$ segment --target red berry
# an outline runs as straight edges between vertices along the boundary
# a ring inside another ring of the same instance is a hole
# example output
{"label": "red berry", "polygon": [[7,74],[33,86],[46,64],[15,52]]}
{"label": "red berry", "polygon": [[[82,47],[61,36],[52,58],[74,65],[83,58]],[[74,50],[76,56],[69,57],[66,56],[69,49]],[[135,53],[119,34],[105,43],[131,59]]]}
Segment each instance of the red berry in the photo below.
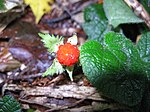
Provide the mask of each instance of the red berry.
{"label": "red berry", "polygon": [[80,52],[78,49],[77,45],[72,45],[69,43],[67,43],[63,45],[60,45],[57,52],[57,56],[59,63],[63,64],[64,65],[71,66],[77,62],[78,62],[78,59]]}

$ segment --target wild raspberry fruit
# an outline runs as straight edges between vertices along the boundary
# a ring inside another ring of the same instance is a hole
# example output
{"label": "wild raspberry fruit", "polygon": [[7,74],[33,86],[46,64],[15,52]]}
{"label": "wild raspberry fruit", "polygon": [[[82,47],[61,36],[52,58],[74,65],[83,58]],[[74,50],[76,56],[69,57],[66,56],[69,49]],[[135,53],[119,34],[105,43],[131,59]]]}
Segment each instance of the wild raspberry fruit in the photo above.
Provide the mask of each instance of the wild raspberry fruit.
{"label": "wild raspberry fruit", "polygon": [[60,45],[57,52],[57,56],[59,63],[60,63],[67,66],[71,66],[77,62],[78,62],[78,59],[80,52],[78,49],[77,45],[72,45],[69,43],[67,43],[63,45]]}

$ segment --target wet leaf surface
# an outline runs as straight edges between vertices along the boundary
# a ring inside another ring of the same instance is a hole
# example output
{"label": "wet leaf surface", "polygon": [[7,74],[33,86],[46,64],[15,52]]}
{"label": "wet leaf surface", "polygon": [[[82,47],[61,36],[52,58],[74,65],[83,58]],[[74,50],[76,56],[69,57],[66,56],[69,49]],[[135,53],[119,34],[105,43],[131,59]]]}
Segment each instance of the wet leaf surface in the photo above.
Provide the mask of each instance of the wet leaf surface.
{"label": "wet leaf surface", "polygon": [[[30,34],[28,33],[24,34],[24,31],[22,35],[19,31],[19,36],[15,36],[17,37],[11,39],[9,42],[9,50],[12,54],[14,57],[14,58],[18,60],[26,65],[30,66],[28,67],[30,68],[34,71],[40,72],[44,72],[52,63],[53,58],[52,57],[47,51],[45,47],[43,45],[39,37],[35,35],[30,33]],[[33,30],[32,28],[31,32]]]}
{"label": "wet leaf surface", "polygon": [[40,39],[37,34],[39,32],[38,28],[34,25],[28,22],[27,22],[20,21],[13,24],[9,25],[9,27],[0,34],[1,38],[7,38],[11,39],[9,41],[8,48],[9,46],[9,52],[12,54],[14,58],[22,63],[23,63],[28,66],[27,67],[31,69],[30,73],[34,71],[39,72],[43,72],[52,64],[53,58],[47,51],[47,50],[43,45]]}
{"label": "wet leaf surface", "polygon": [[0,38],[13,38],[19,36],[26,35],[30,34],[37,35],[37,34],[39,31],[39,30],[34,24],[27,22],[22,21],[22,20],[19,19],[17,20],[12,23],[8,25],[7,29],[3,30],[0,34]]}

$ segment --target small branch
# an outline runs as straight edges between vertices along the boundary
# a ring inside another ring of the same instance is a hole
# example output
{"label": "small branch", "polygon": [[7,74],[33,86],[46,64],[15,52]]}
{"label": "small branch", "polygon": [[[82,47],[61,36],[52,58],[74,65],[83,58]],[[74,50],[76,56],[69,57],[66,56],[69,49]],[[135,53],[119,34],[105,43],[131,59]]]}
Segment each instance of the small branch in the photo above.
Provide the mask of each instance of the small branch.
{"label": "small branch", "polygon": [[29,104],[32,105],[30,104],[37,105],[43,107],[45,107],[49,109],[53,108],[52,107],[41,103],[39,101],[39,103],[31,100],[27,100],[19,98],[19,101],[23,103]]}
{"label": "small branch", "polygon": [[51,112],[59,110],[64,110],[65,109],[72,108],[83,102],[85,100],[90,96],[91,96],[97,92],[95,90],[94,92],[86,96],[80,100],[71,105],[59,107],[53,108],[46,111],[47,112]]}
{"label": "small branch", "polygon": [[43,73],[40,73],[36,74],[28,75],[24,76],[20,75],[21,76],[16,76],[12,75],[8,77],[8,79],[13,80],[25,80],[33,78],[41,77]]}
{"label": "small branch", "polygon": [[144,21],[150,30],[150,16],[142,5],[136,0],[124,0],[125,3],[128,4],[129,7],[133,9],[134,13],[139,17],[144,20]]}

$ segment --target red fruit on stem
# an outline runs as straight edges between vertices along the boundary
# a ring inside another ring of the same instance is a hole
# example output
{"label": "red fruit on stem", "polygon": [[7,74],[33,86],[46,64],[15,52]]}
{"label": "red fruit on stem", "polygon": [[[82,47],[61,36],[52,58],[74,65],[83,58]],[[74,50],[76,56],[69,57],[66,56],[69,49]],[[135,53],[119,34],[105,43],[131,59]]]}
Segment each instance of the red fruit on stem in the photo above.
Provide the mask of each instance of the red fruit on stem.
{"label": "red fruit on stem", "polygon": [[63,45],[60,45],[57,52],[57,56],[59,63],[67,66],[71,66],[77,62],[78,62],[78,57],[79,59],[80,52],[77,46],[78,45],[72,45],[69,43],[67,43]]}

